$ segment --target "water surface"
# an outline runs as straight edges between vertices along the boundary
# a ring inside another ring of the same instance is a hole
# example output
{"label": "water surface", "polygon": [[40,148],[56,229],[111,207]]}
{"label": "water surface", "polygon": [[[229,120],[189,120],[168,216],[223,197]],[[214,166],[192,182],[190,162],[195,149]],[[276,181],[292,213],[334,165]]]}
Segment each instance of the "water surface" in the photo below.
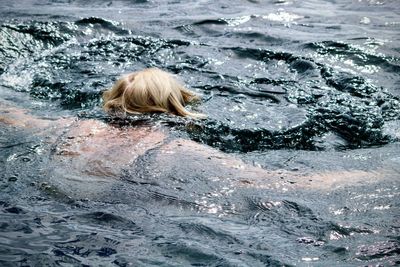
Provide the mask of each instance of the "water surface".
{"label": "water surface", "polygon": [[[6,266],[70,265],[167,266],[325,266],[395,265],[399,263],[400,89],[400,18],[398,1],[380,0],[340,1],[138,1],[65,1],[61,0],[13,1],[3,0],[0,4],[0,98],[27,109],[37,116],[54,119],[73,116],[133,127],[145,125],[165,129],[173,140],[179,138],[195,141],[241,159],[250,165],[272,171],[274,178],[246,183],[214,162],[204,166],[202,157],[179,150],[174,154],[163,153],[161,148],[152,149],[140,157],[115,180],[68,180],[74,167],[54,161],[54,142],[35,131],[3,126],[0,130],[1,169],[0,192],[0,263]],[[136,116],[116,122],[101,111],[101,93],[121,75],[144,67],[158,67],[176,74],[193,90],[202,96],[202,101],[189,109],[208,114],[207,120],[196,121],[173,117],[153,115]]]}

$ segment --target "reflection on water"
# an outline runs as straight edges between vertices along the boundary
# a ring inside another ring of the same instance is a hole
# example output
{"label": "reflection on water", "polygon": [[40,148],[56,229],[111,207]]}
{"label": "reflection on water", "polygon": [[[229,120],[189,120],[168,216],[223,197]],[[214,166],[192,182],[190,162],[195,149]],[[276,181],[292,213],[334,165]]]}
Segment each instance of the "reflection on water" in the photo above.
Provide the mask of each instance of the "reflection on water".
{"label": "reflection on water", "polygon": [[[396,1],[220,1],[19,1],[0,2],[0,100],[31,110],[37,116],[55,121],[61,117],[79,117],[83,123],[97,120],[95,128],[91,124],[75,132],[73,125],[65,132],[54,129],[37,130],[9,126],[2,112],[0,134],[0,262],[4,265],[49,265],[186,266],[377,265],[399,265],[398,215],[400,160],[398,139],[400,124],[398,8]],[[178,75],[188,86],[202,95],[203,102],[188,108],[208,114],[207,120],[196,121],[160,115],[133,116],[119,120],[106,116],[99,108],[101,92],[123,73],[155,65]]]}

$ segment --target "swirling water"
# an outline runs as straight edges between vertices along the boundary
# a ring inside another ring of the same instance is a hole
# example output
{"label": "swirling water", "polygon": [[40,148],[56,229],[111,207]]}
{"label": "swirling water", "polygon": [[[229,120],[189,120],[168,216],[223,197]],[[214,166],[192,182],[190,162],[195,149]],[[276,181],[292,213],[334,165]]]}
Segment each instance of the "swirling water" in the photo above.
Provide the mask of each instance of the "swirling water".
{"label": "swirling water", "polygon": [[45,117],[75,116],[109,121],[99,107],[101,92],[123,73],[153,66],[160,67],[178,75],[191,88],[202,95],[202,102],[189,108],[209,114],[206,120],[192,121],[164,116],[136,116],[118,123],[127,124],[162,122],[176,136],[193,140],[241,158],[246,162],[270,170],[286,170],[324,177],[323,173],[332,172],[340,176],[347,171],[362,171],[371,175],[375,181],[357,180],[351,176],[343,180],[343,185],[330,188],[324,180],[315,186],[306,186],[307,182],[282,175],[281,188],[271,187],[261,181],[255,186],[234,186],[233,179],[209,179],[227,175],[216,164],[202,170],[201,159],[182,153],[172,160],[166,156],[163,165],[155,149],[139,158],[136,165],[126,171],[123,177],[104,188],[94,183],[72,189],[60,183],[62,176],[53,177],[49,171],[51,149],[46,141],[26,131],[5,127],[1,129],[0,240],[0,263],[5,266],[88,266],[107,265],[128,266],[326,266],[395,265],[400,263],[399,216],[400,134],[400,7],[397,0],[321,1],[240,1],[86,1],[60,0],[14,1],[2,0],[0,4],[1,23],[0,36],[0,96]]}

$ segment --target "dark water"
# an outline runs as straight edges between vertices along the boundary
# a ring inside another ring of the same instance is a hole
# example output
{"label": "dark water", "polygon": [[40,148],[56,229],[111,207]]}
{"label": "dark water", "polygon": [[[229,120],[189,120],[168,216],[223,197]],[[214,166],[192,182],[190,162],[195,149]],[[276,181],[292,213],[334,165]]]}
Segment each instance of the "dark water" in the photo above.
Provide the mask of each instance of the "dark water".
{"label": "dark water", "polygon": [[2,266],[337,266],[400,265],[399,215],[400,137],[400,4],[397,0],[321,1],[150,1],[146,0],[118,1],[13,1],[1,0],[0,5],[0,96],[45,117],[75,116],[110,120],[99,108],[101,92],[123,73],[154,66],[176,73],[192,89],[202,95],[202,102],[189,108],[208,114],[207,120],[195,121],[164,116],[142,116],[130,118],[120,124],[161,123],[170,130],[172,136],[191,139],[241,158],[248,163],[270,170],[285,170],[313,175],[329,172],[364,171],[373,177],[368,181],[352,182],[351,176],[341,187],[329,188],[322,183],[309,187],[288,177],[282,178],[281,189],[264,186],[235,187],[234,178],[215,180],[209,178],[225,174],[219,166],[211,164],[205,172],[201,170],[201,159],[182,153],[174,161],[166,157],[164,165],[157,157],[157,149],[147,153],[118,180],[103,187],[95,183],[63,185],[63,175],[51,175],[51,147],[34,133],[10,127],[0,129],[1,172],[0,189],[0,262]]}

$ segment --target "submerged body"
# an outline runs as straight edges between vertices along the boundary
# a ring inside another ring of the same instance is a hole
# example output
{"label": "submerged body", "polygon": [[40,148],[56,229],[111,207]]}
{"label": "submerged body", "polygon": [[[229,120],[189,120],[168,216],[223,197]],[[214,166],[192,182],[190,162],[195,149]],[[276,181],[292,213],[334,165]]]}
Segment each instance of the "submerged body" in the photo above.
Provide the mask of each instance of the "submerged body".
{"label": "submerged body", "polygon": [[[23,136],[34,136],[39,142],[36,165],[28,164],[13,154],[7,157],[7,170],[20,173],[14,187],[21,191],[21,184],[27,183],[26,195],[19,194],[16,208],[6,197],[14,194],[12,186],[3,191],[3,215],[0,219],[6,229],[7,248],[16,251],[39,242],[46,245],[35,249],[43,252],[50,261],[55,257],[53,251],[47,252],[50,245],[55,252],[64,251],[73,255],[68,260],[74,263],[91,261],[97,259],[104,261],[103,254],[110,253],[114,257],[139,258],[151,249],[153,257],[159,253],[182,263],[193,262],[204,262],[205,258],[219,262],[218,256],[220,252],[214,252],[214,248],[226,248],[227,258],[245,251],[239,257],[245,262],[257,262],[260,256],[253,251],[271,251],[285,262],[295,246],[301,256],[320,248],[324,254],[333,246],[331,253],[337,253],[335,245],[360,240],[369,244],[344,250],[355,255],[373,255],[377,249],[391,255],[397,246],[396,242],[387,239],[379,231],[385,231],[395,224],[383,218],[370,225],[370,216],[360,222],[367,214],[377,215],[381,210],[390,209],[390,203],[396,203],[397,192],[395,180],[399,173],[393,168],[369,168],[369,172],[354,168],[340,171],[320,170],[311,172],[284,168],[266,168],[254,163],[245,162],[235,156],[187,139],[177,138],[170,134],[170,129],[157,125],[119,126],[97,120],[68,117],[48,119],[35,116],[32,111],[18,108],[13,103],[0,100],[0,129],[13,129]],[[34,232],[16,239],[13,234],[19,231],[30,231],[24,225],[30,225]],[[289,246],[268,246],[270,240],[283,241]],[[15,226],[9,225],[10,220],[17,222]],[[389,210],[392,215],[395,219],[395,211]],[[304,158],[305,152],[297,153]]]}
{"label": "submerged body", "polygon": [[[76,187],[88,182],[111,182],[122,177],[127,170],[141,168],[138,164],[140,158],[151,152],[153,162],[157,165],[154,171],[161,180],[164,170],[166,174],[173,168],[179,169],[179,172],[190,172],[200,174],[206,179],[226,180],[230,182],[232,187],[249,187],[285,189],[304,188],[323,190],[369,182],[377,182],[392,173],[388,170],[379,169],[372,172],[354,170],[311,174],[297,171],[283,170],[268,170],[246,163],[232,155],[221,152],[215,149],[189,140],[170,137],[166,128],[154,125],[128,126],[118,126],[92,119],[81,120],[76,118],[42,119],[34,116],[26,110],[15,108],[10,102],[2,101],[0,123],[6,127],[15,127],[33,132],[46,139],[51,147],[52,170],[56,178],[53,182],[58,183],[62,180],[65,188],[65,181],[80,182],[76,184],[68,186],[71,192],[77,192]],[[288,184],[287,179],[293,181]],[[153,174],[150,169],[149,175]]]}

